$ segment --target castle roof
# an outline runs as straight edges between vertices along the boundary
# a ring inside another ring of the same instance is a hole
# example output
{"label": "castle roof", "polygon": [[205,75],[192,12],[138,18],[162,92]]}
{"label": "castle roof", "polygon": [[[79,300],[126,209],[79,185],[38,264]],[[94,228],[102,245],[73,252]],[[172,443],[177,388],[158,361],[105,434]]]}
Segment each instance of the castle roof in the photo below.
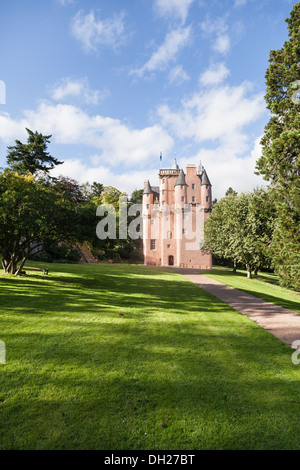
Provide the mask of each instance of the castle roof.
{"label": "castle roof", "polygon": [[210,185],[211,187],[211,184],[205,169],[203,167],[203,172],[201,178],[201,185]]}
{"label": "castle roof", "polygon": [[143,194],[151,194],[153,192],[150,184],[149,180],[148,180],[143,192]]}
{"label": "castle roof", "polygon": [[178,177],[176,181],[175,186],[181,185],[185,185],[187,186],[185,179],[185,175],[182,169],[181,169]]}

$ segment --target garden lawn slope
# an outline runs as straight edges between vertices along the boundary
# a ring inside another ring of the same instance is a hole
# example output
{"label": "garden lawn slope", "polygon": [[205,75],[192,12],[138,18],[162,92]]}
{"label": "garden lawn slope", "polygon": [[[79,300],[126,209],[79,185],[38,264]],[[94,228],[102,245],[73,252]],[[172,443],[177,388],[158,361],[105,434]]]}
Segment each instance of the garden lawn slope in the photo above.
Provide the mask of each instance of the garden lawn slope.
{"label": "garden lawn slope", "polygon": [[202,290],[178,274],[153,268],[118,265],[53,265],[48,276],[33,272],[22,278],[0,276],[0,339],[6,343],[7,363],[0,365],[0,449],[147,449],[189,450],[202,449],[299,449],[300,366],[292,364],[292,350],[253,322]]}

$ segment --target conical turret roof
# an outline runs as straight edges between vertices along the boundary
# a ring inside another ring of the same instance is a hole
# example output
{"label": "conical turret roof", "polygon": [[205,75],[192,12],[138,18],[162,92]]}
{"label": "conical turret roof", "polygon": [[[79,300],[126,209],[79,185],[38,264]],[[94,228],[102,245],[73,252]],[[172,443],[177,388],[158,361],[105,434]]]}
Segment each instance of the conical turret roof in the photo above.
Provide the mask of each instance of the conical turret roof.
{"label": "conical turret roof", "polygon": [[151,188],[151,186],[149,180],[148,180],[143,192],[143,194],[151,194],[153,192]]}
{"label": "conical turret roof", "polygon": [[203,169],[203,171],[201,179],[201,185],[208,185],[212,186],[211,185],[210,181],[208,177],[205,169]]}
{"label": "conical turret roof", "polygon": [[182,169],[181,169],[178,177],[176,181],[175,186],[181,185],[185,185],[187,186],[185,179],[185,175]]}

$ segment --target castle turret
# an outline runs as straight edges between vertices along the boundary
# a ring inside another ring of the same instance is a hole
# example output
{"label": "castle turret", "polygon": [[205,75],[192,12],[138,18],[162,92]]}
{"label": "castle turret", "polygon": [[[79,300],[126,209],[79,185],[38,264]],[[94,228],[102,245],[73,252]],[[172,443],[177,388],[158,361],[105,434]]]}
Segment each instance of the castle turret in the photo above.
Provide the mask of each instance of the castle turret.
{"label": "castle turret", "polygon": [[201,177],[201,196],[202,204],[207,212],[211,210],[212,203],[211,184],[205,169],[203,167],[203,169]]}
{"label": "castle turret", "polygon": [[177,250],[177,264],[179,267],[182,263],[183,241],[183,232],[184,228],[183,225],[184,207],[187,202],[187,185],[184,173],[182,169],[181,169],[178,177],[176,181],[174,189],[175,195],[175,220],[176,228]]}

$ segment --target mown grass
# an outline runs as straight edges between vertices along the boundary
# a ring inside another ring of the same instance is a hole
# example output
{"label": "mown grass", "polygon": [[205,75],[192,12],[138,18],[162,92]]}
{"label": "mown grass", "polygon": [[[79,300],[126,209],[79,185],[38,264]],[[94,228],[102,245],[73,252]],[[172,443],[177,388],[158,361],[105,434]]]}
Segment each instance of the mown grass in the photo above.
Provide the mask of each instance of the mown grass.
{"label": "mown grass", "polygon": [[251,279],[247,279],[245,270],[238,270],[234,274],[232,270],[224,268],[219,269],[215,269],[208,271],[202,271],[203,274],[222,283],[238,289],[275,304],[294,311],[300,314],[300,293],[283,287],[279,286],[278,276],[274,274],[259,272],[257,276],[255,276]]}
{"label": "mown grass", "polygon": [[0,366],[0,449],[145,449],[191,450],[202,449],[299,449],[299,406],[300,400],[299,367],[291,362],[291,349],[246,317],[233,310],[178,274],[153,268],[103,264],[99,265],[50,265],[49,277],[33,272],[22,278],[0,276],[0,339],[6,343],[7,363]]}

